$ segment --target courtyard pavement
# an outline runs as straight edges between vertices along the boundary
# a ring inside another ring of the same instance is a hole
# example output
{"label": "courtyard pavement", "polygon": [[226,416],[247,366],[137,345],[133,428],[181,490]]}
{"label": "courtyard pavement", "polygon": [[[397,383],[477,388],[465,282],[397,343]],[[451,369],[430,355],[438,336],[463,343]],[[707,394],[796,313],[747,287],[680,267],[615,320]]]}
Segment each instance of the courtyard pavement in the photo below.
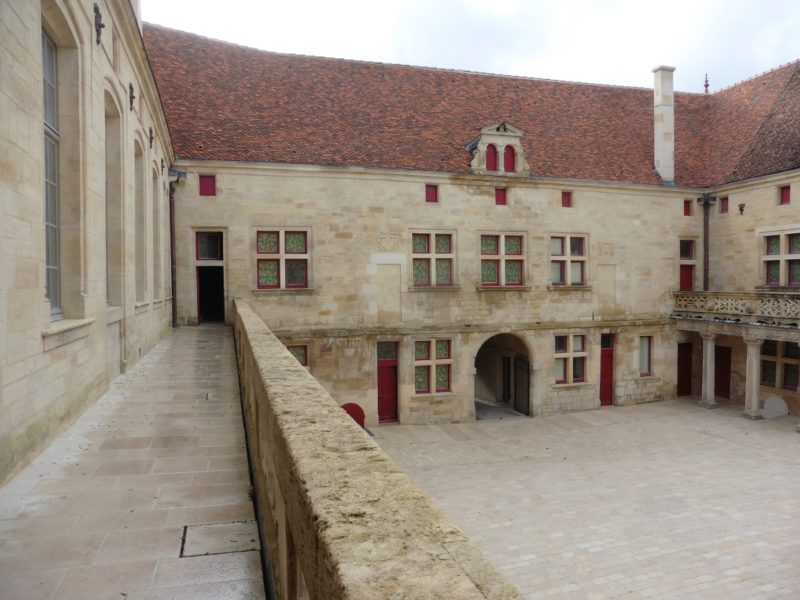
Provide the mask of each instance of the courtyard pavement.
{"label": "courtyard pavement", "polygon": [[436,426],[382,426],[374,429],[376,440],[527,598],[600,599],[612,598],[705,599],[743,599],[800,598],[800,435],[795,430],[799,417],[754,421],[741,417],[741,405],[704,410],[683,399],[531,419],[509,415],[473,423]]}
{"label": "courtyard pavement", "polygon": [[40,456],[0,489],[0,600],[258,600],[264,598],[258,539],[251,500],[232,336],[229,328],[178,328],[128,372],[115,380],[110,389]]}

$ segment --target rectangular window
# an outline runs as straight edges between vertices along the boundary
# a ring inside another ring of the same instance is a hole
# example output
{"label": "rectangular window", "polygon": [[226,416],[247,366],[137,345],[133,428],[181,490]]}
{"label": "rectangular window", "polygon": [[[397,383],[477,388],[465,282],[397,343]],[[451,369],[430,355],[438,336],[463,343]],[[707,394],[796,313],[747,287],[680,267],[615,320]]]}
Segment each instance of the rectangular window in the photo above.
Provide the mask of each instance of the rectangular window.
{"label": "rectangular window", "polygon": [[216,196],[216,182],[215,175],[199,175],[199,196]]}
{"label": "rectangular window", "polygon": [[800,233],[796,231],[785,233],[763,235],[763,253],[762,257],[764,285],[771,287],[800,287]]}
{"label": "rectangular window", "polygon": [[223,239],[222,232],[196,232],[196,260],[223,260]]}
{"label": "rectangular window", "polygon": [[525,261],[524,254],[524,236],[520,234],[512,234],[493,234],[481,235],[480,239],[481,257],[481,277],[480,282],[482,286],[522,286],[524,282]]}
{"label": "rectangular window", "polygon": [[43,104],[44,138],[44,216],[45,250],[45,287],[46,297],[50,301],[51,313],[54,318],[60,318],[62,313],[61,308],[60,235],[59,164],[59,134],[57,88],[57,53],[55,43],[42,31],[43,86],[44,90]]}
{"label": "rectangular window", "polygon": [[685,199],[683,202],[683,214],[686,216],[691,216],[692,214],[693,205],[693,201],[689,199]]}
{"label": "rectangular window", "polygon": [[586,336],[578,334],[554,336],[554,352],[555,356],[554,373],[556,384],[580,383],[587,381],[585,370],[587,357]]}
{"label": "rectangular window", "polygon": [[680,240],[680,260],[692,260],[695,258],[694,253],[695,246],[694,244],[694,240]]}
{"label": "rectangular window", "polygon": [[786,205],[790,204],[790,186],[786,185],[779,188],[779,205]]}
{"label": "rectangular window", "polygon": [[550,237],[550,277],[551,285],[558,286],[585,286],[587,279],[587,245],[585,236],[571,235],[560,235]]}
{"label": "rectangular window", "polygon": [[727,214],[729,209],[729,200],[727,196],[720,197],[719,212],[721,214]]}
{"label": "rectangular window", "polygon": [[780,388],[793,392],[800,391],[800,348],[796,342],[780,342],[773,340],[765,340],[762,345],[761,354],[761,386]]}
{"label": "rectangular window", "polygon": [[650,376],[653,374],[652,367],[652,356],[653,336],[640,336],[639,353],[639,368],[640,376]]}
{"label": "rectangular window", "polygon": [[412,285],[419,288],[430,287],[448,287],[453,285],[454,263],[454,255],[453,234],[442,232],[413,232],[412,237]]}
{"label": "rectangular window", "polygon": [[765,360],[761,360],[761,385],[768,387],[776,387],[776,380],[777,366],[775,361]]}
{"label": "rectangular window", "polygon": [[273,229],[256,231],[256,283],[258,289],[301,289],[309,287],[309,265],[310,257],[307,230],[283,229]]}
{"label": "rectangular window", "polygon": [[495,188],[495,199],[496,205],[507,205],[506,188]]}
{"label": "rectangular window", "polygon": [[451,375],[453,359],[452,350],[452,341],[448,339],[436,339],[434,340],[419,340],[414,343],[414,370],[415,392],[421,394],[450,392],[452,388]]}
{"label": "rectangular window", "polygon": [[307,345],[288,345],[287,349],[301,365],[307,367],[308,365],[308,349]]}
{"label": "rectangular window", "polygon": [[438,186],[431,184],[425,184],[425,199],[427,203],[438,203]]}
{"label": "rectangular window", "polygon": [[562,191],[561,196],[561,205],[565,208],[572,207],[572,192],[568,191]]}

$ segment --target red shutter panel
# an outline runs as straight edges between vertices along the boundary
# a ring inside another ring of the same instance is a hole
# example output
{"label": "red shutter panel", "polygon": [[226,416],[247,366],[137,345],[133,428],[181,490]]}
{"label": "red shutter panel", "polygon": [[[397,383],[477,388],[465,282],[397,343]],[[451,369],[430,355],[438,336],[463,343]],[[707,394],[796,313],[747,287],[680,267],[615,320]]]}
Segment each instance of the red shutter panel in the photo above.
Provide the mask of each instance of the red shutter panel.
{"label": "red shutter panel", "polygon": [[729,197],[725,196],[720,199],[720,214],[724,214],[728,213],[728,198]]}
{"label": "red shutter panel", "polygon": [[562,193],[562,197],[561,201],[562,203],[562,207],[571,207],[572,205],[572,196],[571,192],[567,191],[563,191]]}
{"label": "red shutter panel", "polygon": [[506,188],[495,188],[495,195],[496,205],[507,205],[506,194]]}
{"label": "red shutter panel", "polygon": [[435,185],[427,184],[425,187],[425,196],[426,202],[431,203],[438,203],[438,187]]}
{"label": "red shutter panel", "polygon": [[486,167],[488,171],[497,171],[498,167],[498,155],[497,148],[493,144],[487,145],[486,156]]}
{"label": "red shutter panel", "polygon": [[507,145],[504,150],[504,171],[510,173],[516,172],[516,157],[514,148],[511,145]]}
{"label": "red shutter panel", "polygon": [[216,196],[215,175],[199,175],[199,195],[204,196]]}
{"label": "red shutter panel", "polygon": [[686,216],[691,216],[692,214],[692,200],[684,200],[683,210],[683,214]]}
{"label": "red shutter panel", "polygon": [[780,205],[786,205],[790,204],[790,186],[781,186],[780,189]]}

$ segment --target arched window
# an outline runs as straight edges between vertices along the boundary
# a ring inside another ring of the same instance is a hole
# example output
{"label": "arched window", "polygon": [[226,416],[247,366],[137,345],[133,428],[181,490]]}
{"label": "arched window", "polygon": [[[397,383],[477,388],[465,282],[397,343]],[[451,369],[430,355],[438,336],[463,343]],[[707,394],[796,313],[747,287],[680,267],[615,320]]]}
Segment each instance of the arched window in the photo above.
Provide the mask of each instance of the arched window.
{"label": "arched window", "polygon": [[486,167],[487,171],[498,171],[498,153],[497,148],[492,144],[488,144],[486,152]]}
{"label": "arched window", "polygon": [[507,145],[504,150],[504,172],[516,172],[516,155],[513,146]]}

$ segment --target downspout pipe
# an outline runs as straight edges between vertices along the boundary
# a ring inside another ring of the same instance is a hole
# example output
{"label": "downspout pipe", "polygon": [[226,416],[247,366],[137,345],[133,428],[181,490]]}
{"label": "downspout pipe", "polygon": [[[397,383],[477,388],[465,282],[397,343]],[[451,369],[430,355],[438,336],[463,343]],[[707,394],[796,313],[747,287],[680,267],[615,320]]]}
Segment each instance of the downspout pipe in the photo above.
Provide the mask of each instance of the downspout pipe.
{"label": "downspout pipe", "polygon": [[172,328],[178,327],[177,318],[177,309],[176,254],[175,229],[175,191],[178,183],[186,180],[186,172],[179,171],[169,168],[169,211],[170,233],[170,271],[172,298],[171,308],[172,322]]}
{"label": "downspout pipe", "polygon": [[709,239],[710,217],[710,206],[716,201],[716,197],[706,193],[701,197],[696,200],[702,202],[703,208],[703,292],[709,291]]}

